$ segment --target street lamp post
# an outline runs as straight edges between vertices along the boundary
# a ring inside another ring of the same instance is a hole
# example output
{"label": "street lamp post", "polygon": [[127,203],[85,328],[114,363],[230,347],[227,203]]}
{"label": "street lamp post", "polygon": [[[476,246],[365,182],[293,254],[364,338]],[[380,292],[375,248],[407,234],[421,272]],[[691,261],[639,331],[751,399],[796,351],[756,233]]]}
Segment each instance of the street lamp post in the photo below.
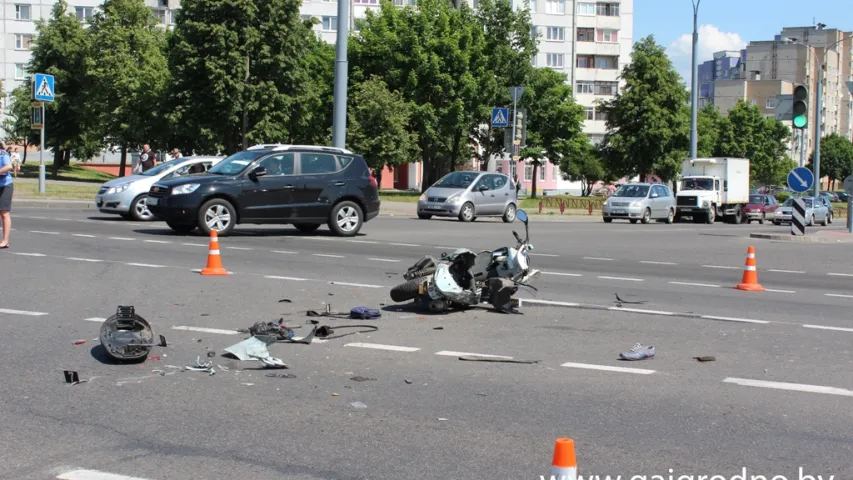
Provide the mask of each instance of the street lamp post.
{"label": "street lamp post", "polygon": [[697,125],[698,81],[698,68],[697,57],[698,35],[698,10],[701,0],[691,0],[693,3],[693,26],[692,49],[692,59],[691,114],[690,149],[690,158],[693,159],[697,158],[698,129]]}

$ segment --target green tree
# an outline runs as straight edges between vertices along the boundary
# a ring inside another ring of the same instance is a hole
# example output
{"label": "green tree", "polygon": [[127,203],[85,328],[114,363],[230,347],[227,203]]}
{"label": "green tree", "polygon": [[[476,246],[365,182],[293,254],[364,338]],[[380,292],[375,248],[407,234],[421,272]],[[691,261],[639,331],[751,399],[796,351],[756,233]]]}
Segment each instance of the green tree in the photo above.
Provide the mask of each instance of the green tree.
{"label": "green tree", "polygon": [[[821,141],[820,158],[821,176],[827,176],[831,182],[842,180],[853,173],[853,143],[847,138],[836,133],[822,137]],[[810,168],[813,168],[813,157],[809,159]]]}
{"label": "green tree", "polygon": [[608,130],[603,143],[607,167],[618,176],[638,174],[643,181],[648,173],[654,173],[665,181],[671,180],[679,173],[681,161],[687,153],[689,126],[689,116],[687,108],[688,93],[662,46],[656,43],[654,37],[650,35],[634,44],[631,63],[624,68],[620,76],[626,85],[612,100],[602,104],[601,110],[607,117],[606,123]]}
{"label": "green tree", "polygon": [[6,142],[22,145],[24,149],[21,159],[22,166],[26,161],[27,157],[27,148],[31,145],[38,145],[40,142],[40,131],[32,129],[31,124],[31,114],[32,88],[30,82],[26,82],[13,90],[11,94],[10,103],[7,113],[7,117],[3,121],[2,127],[6,134]]}
{"label": "green tree", "polygon": [[575,102],[566,75],[547,68],[533,70],[529,78],[526,91],[521,103],[527,109],[527,146],[520,151],[521,157],[533,164],[532,175],[533,179],[531,196],[535,198],[537,194],[537,170],[543,167],[545,160],[553,165],[567,165],[563,172],[575,172],[580,170],[570,166],[573,158],[580,159],[582,164],[588,159],[585,154],[585,144],[589,142],[582,130],[585,109]]}
{"label": "green tree", "polygon": [[411,108],[403,99],[401,93],[389,91],[384,81],[378,77],[373,77],[355,87],[349,110],[347,145],[364,156],[369,166],[376,172],[377,180],[381,182],[382,170],[387,166],[394,167],[410,161],[418,155],[416,135],[409,128]]}
{"label": "green tree", "polygon": [[74,14],[67,11],[68,5],[65,0],[60,0],[53,5],[51,17],[47,22],[38,21],[31,59],[28,69],[30,73],[45,73],[55,76],[55,101],[46,103],[46,146],[54,149],[53,175],[57,176],[59,168],[68,165],[72,152],[76,158],[88,159],[100,149],[96,121],[90,116],[88,106],[90,94],[93,90],[87,71],[86,61],[90,53],[91,37]]}
{"label": "green tree", "polygon": [[698,111],[697,118],[697,131],[698,135],[697,142],[697,156],[706,158],[714,156],[716,152],[719,142],[720,132],[727,119],[721,115],[715,105],[709,104]]}
{"label": "green tree", "polygon": [[746,158],[750,160],[751,180],[758,184],[767,185],[782,183],[786,174],[794,164],[786,155],[790,131],[784,124],[772,118],[766,118],[757,106],[742,100],[729,110],[726,120],[720,123],[719,142],[716,151],[716,156]]}
{"label": "green tree", "polygon": [[592,143],[587,140],[570,156],[564,157],[560,164],[560,170],[564,178],[570,181],[581,182],[581,195],[586,197],[590,195],[595,184],[600,181],[609,179],[609,175],[605,168],[600,152]]}

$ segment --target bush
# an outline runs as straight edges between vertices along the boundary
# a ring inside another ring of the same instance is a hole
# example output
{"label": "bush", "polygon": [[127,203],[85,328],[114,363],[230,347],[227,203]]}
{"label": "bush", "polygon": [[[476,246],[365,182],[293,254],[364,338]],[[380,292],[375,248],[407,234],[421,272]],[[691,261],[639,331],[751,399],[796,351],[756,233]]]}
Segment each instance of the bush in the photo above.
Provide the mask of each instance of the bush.
{"label": "bush", "polygon": [[776,197],[779,203],[783,203],[785,201],[789,198],[790,198],[790,193],[786,192],[783,191],[776,195]]}

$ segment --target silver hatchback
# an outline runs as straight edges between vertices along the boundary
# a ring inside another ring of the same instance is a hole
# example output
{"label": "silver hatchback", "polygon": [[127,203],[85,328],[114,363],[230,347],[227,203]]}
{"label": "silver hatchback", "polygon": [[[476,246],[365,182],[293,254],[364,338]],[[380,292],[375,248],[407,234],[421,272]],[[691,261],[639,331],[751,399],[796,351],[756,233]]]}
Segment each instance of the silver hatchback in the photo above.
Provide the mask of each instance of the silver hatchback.
{"label": "silver hatchback", "polygon": [[472,222],[477,216],[492,217],[502,217],[504,222],[510,223],[515,220],[517,209],[517,198],[515,186],[509,176],[499,173],[468,171],[456,171],[445,176],[425,191],[419,199],[417,212],[419,219],[429,219],[433,216],[455,217],[464,222]]}
{"label": "silver hatchback", "polygon": [[664,220],[669,224],[673,223],[676,209],[676,201],[669,188],[662,184],[640,183],[632,183],[623,185],[603,203],[602,214],[605,223],[611,223],[614,218],[628,219],[632,223],[637,223],[640,219],[645,225],[654,220]]}

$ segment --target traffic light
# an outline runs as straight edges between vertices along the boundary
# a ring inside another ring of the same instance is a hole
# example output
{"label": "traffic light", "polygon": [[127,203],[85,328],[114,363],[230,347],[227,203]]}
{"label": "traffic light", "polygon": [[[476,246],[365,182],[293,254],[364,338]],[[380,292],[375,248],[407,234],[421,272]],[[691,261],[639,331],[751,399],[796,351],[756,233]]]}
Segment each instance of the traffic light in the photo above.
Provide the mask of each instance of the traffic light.
{"label": "traffic light", "polygon": [[793,93],[793,105],[792,109],[793,113],[793,126],[798,129],[803,129],[807,127],[808,123],[808,91],[806,87],[802,85],[795,86]]}

